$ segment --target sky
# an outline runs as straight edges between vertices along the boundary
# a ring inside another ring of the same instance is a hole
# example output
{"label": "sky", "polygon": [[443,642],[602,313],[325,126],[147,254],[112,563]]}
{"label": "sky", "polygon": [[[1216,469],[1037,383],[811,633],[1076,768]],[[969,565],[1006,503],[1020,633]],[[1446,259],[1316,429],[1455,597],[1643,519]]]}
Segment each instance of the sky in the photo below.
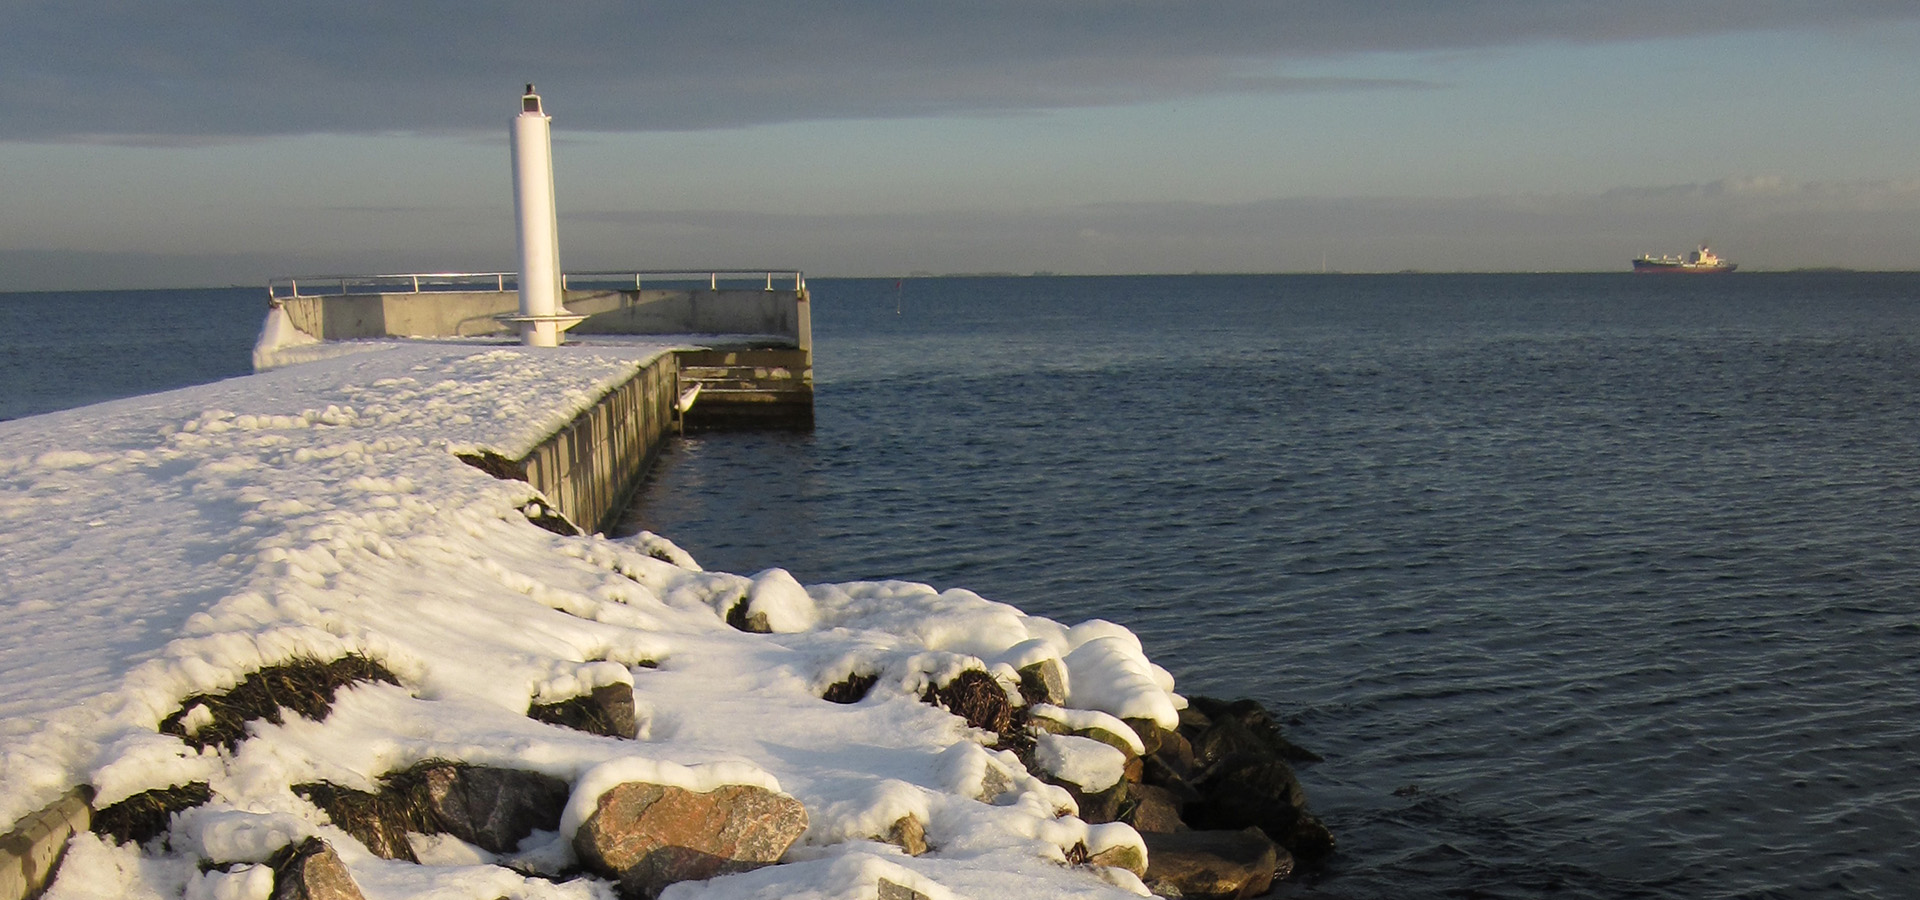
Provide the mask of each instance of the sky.
{"label": "sky", "polygon": [[814,276],[981,272],[1623,271],[1634,255],[1686,252],[1704,240],[1747,269],[1920,269],[1920,9],[1912,0],[1349,0],[1117,0],[745,2],[338,2],[13,0],[0,39],[0,291],[260,284],[277,275],[503,270],[515,264],[507,127],[525,83],[535,82],[553,119],[562,262],[566,269],[795,268]]}

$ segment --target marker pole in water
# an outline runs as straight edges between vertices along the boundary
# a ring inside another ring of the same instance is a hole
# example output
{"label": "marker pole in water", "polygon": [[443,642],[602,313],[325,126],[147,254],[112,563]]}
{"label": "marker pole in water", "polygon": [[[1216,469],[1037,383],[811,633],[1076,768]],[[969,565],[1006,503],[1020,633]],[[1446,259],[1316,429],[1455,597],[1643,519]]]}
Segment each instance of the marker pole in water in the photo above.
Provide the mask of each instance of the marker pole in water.
{"label": "marker pole in water", "polygon": [[514,195],[520,264],[519,277],[519,316],[515,318],[526,346],[558,347],[560,332],[573,323],[561,324],[565,316],[561,306],[561,271],[559,263],[549,117],[544,113],[540,97],[528,83],[520,114],[512,121],[511,138]]}

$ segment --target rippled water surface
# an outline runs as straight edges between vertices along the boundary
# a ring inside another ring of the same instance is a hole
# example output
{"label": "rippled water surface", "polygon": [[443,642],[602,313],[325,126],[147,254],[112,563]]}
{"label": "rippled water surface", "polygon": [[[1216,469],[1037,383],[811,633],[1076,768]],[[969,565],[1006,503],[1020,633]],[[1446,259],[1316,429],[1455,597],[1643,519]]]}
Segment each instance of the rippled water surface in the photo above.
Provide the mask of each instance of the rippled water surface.
{"label": "rippled water surface", "polygon": [[251,373],[251,349],[266,312],[266,291],[261,288],[178,290],[0,293],[0,421],[124,397],[193,385]]}
{"label": "rippled water surface", "polygon": [[1291,736],[1328,757],[1301,772],[1315,806],[1342,841],[1335,870],[1286,892],[1334,897],[1914,897],[1920,862],[1920,308],[1920,275],[1739,275],[1699,278],[1612,276],[1345,276],[943,279],[814,283],[819,425],[811,435],[728,434],[688,438],[669,450],[641,498],[633,523],[671,536],[709,567],[748,573],[779,564],[808,582],[897,577],[967,588],[1057,619],[1111,618],[1133,627],[1188,692],[1258,697],[1292,723]]}

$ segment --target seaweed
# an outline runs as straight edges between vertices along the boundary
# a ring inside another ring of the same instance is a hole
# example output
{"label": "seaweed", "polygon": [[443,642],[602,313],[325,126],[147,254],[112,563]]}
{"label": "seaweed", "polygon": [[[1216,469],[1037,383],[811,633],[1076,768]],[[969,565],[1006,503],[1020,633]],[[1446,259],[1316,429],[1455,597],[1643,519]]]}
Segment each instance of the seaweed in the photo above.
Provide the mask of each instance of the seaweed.
{"label": "seaweed", "polygon": [[[326,663],[313,658],[298,658],[248,674],[237,686],[221,694],[196,694],[183,699],[180,709],[160,722],[159,731],[176,735],[197,749],[217,744],[232,752],[246,735],[246,723],[261,718],[276,724],[283,722],[281,710],[290,710],[305,718],[321,722],[330,711],[338,689],[351,684],[375,681],[398,685],[398,679],[376,660],[357,654],[350,654]],[[212,719],[189,732],[186,719],[197,708],[204,708]]]}
{"label": "seaweed", "polygon": [[877,683],[878,675],[854,672],[849,674],[843,679],[829,686],[821,697],[827,701],[842,704],[852,704],[863,700]]}
{"label": "seaweed", "polygon": [[90,829],[95,834],[108,838],[115,844],[133,843],[144,844],[167,831],[174,813],[206,803],[211,797],[210,785],[205,782],[193,782],[188,784],[144,791],[93,812]]}
{"label": "seaweed", "polygon": [[961,673],[945,685],[938,688],[929,688],[923,696],[924,701],[937,705],[965,719],[971,726],[1003,735],[1010,729],[1013,709],[1006,692],[992,676],[978,669],[969,669]]}
{"label": "seaweed", "polygon": [[490,450],[483,450],[478,452],[456,454],[457,458],[497,479],[524,481],[528,481],[524,462],[510,460]]}

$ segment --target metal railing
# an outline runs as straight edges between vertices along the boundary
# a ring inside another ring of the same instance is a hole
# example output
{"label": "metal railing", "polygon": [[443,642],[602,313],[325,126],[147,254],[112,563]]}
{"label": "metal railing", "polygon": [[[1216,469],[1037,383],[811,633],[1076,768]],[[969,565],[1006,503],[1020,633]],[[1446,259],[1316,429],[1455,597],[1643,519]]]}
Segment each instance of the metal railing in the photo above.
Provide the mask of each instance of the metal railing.
{"label": "metal railing", "polygon": [[[484,272],[480,273],[428,273],[285,276],[268,280],[269,299],[277,301],[302,297],[386,294],[424,294],[454,292],[518,291],[518,272]],[[778,278],[783,290],[790,279],[793,291],[805,289],[804,272],[791,269],[738,269],[664,270],[616,270],[563,273],[562,289],[640,290],[649,286],[658,287],[704,282],[708,290],[719,290],[723,284],[745,282],[772,292]]]}

